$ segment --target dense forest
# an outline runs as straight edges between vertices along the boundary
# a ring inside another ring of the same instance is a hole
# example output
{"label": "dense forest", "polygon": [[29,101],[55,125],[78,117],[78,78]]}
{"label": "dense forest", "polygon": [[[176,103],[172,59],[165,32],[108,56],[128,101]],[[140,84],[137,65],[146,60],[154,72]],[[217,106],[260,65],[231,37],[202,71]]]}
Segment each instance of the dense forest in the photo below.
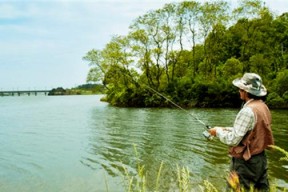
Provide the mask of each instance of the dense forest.
{"label": "dense forest", "polygon": [[239,98],[238,89],[231,84],[232,80],[241,76],[246,72],[258,73],[262,78],[264,84],[268,90],[268,94],[265,99],[270,108],[288,108],[288,13],[277,15],[271,12],[262,0],[240,0],[237,7],[229,5],[229,1],[218,1],[209,2],[185,1],[178,3],[166,4],[163,8],[150,11],[134,20],[129,29],[129,33],[124,36],[115,35],[102,50],[91,50],[82,58],[91,65],[87,78],[87,82],[102,82],[106,89],[106,99],[111,105],[127,107],[167,107],[172,106],[167,100],[159,95],[156,91],[183,107],[239,107],[241,102]]}

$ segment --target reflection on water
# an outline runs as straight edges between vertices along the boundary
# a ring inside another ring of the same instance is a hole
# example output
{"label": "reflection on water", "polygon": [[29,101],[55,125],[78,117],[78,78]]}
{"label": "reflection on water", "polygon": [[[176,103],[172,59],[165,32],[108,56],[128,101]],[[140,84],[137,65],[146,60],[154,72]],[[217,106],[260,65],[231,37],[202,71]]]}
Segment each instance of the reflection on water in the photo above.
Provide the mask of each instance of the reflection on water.
{"label": "reflection on water", "polygon": [[[203,180],[208,180],[220,190],[225,188],[225,177],[227,173],[230,159],[227,155],[227,147],[216,140],[208,141],[201,135],[204,130],[203,125],[196,121],[184,111],[175,109],[142,109],[130,108],[126,109],[112,107],[105,103],[99,101],[100,96],[55,97],[25,97],[6,97],[0,98],[0,149],[1,153],[0,160],[0,192],[20,191],[24,192],[33,191],[43,191],[47,192],[62,191],[90,191],[125,191],[125,169],[131,177],[137,175],[137,165],[144,166],[147,190],[151,191],[155,190],[156,178],[162,161],[163,165],[159,182],[161,191],[173,191],[177,185],[177,166],[188,168],[191,174],[191,182],[195,191],[199,191],[199,185],[203,185]],[[232,125],[238,110],[232,109],[192,109],[188,111],[211,126],[217,125],[228,126]],[[284,155],[276,151],[270,151],[268,155],[270,181],[288,189],[287,162],[279,162],[279,158]],[[287,135],[288,111],[272,110],[275,140],[277,145],[287,150]]]}

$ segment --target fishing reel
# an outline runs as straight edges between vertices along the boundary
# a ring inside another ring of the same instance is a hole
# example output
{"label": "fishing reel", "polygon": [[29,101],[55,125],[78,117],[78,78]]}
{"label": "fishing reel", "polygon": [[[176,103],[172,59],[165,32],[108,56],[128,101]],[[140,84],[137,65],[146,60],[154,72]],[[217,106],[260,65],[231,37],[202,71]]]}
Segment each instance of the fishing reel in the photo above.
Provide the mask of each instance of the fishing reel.
{"label": "fishing reel", "polygon": [[[210,134],[208,130],[206,130],[202,133],[204,137],[208,140],[213,140],[214,136]],[[206,128],[208,129],[212,128],[210,126],[206,125]]]}

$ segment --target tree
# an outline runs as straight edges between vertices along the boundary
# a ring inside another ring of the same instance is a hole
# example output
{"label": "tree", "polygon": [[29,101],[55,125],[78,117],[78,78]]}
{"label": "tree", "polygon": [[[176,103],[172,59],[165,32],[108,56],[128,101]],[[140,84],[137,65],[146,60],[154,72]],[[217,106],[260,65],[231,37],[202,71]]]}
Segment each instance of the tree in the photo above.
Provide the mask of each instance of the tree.
{"label": "tree", "polygon": [[[265,83],[270,93],[278,93],[268,97],[274,106],[287,101],[287,83],[288,33],[288,13],[275,18],[263,4],[261,0],[242,0],[239,7],[235,9],[232,15],[227,13],[230,11],[226,1],[207,2],[185,1],[181,3],[166,4],[162,9],[151,11],[137,18],[132,24],[128,36],[114,36],[103,50],[92,50],[82,59],[89,61],[90,69],[87,77],[88,81],[97,81],[101,80],[108,89],[107,94],[107,101],[113,105],[124,106],[148,106],[152,107],[159,106],[170,106],[163,99],[153,92],[147,91],[147,87],[157,90],[183,106],[193,106],[218,107],[229,106],[234,107],[239,105],[235,101],[238,97],[238,91],[231,86],[232,79],[242,76],[244,72],[255,72],[265,78]],[[237,19],[234,24],[230,21],[232,16]]]}
{"label": "tree", "polygon": [[245,18],[251,18],[249,19],[260,17],[260,16],[262,13],[264,6],[262,6],[262,0],[240,0],[239,2],[240,6],[236,7],[232,12],[235,19],[237,20]]}
{"label": "tree", "polygon": [[128,89],[132,82],[133,84],[137,86],[137,83],[134,81],[133,76],[131,73],[134,64],[135,64],[133,56],[131,52],[131,48],[129,38],[124,36],[114,36],[112,39],[106,46],[102,51],[102,59],[103,65],[105,65],[107,69],[107,71],[105,75],[105,82],[112,85],[113,87],[118,86],[123,86]]}
{"label": "tree", "polygon": [[272,23],[272,28],[276,30],[274,31],[273,35],[274,39],[271,46],[273,46],[272,52],[274,61],[273,62],[273,68],[276,72],[282,69],[287,69],[288,67],[288,13],[285,13],[275,19]]}
{"label": "tree", "polygon": [[272,90],[278,94],[279,96],[283,96],[286,91],[288,91],[288,69],[282,71],[277,73],[276,79],[273,81],[272,86]]}
{"label": "tree", "polygon": [[97,82],[98,81],[103,80],[103,75],[105,74],[105,70],[103,66],[101,66],[102,62],[101,51],[93,49],[87,53],[86,56],[83,57],[83,60],[89,61],[89,65],[93,68],[91,68],[88,74],[87,81]]}
{"label": "tree", "polygon": [[263,54],[256,54],[251,57],[250,58],[251,71],[258,73],[261,76],[265,76],[269,73],[270,69],[269,70],[270,65],[269,60],[265,59]]}
{"label": "tree", "polygon": [[269,33],[272,18],[273,19],[271,14],[267,7],[263,6],[261,0],[240,0],[240,7],[238,7],[233,10],[234,18],[239,19],[235,26],[235,31],[238,31],[238,35],[240,32],[241,41],[239,42],[241,46],[240,47],[240,60],[244,64],[243,71],[244,72],[252,70],[249,62],[250,58],[255,54],[259,53],[260,50],[263,51],[263,49],[269,49],[271,52],[271,47],[266,46],[271,43]]}
{"label": "tree", "polygon": [[207,41],[205,41],[209,34],[216,25],[225,24],[228,20],[229,19],[227,11],[228,10],[228,6],[227,2],[221,1],[216,1],[211,3],[209,2],[205,2],[201,7],[201,13],[199,18],[200,26],[201,33],[204,40],[204,47],[203,45],[204,51],[204,57],[205,57],[203,65],[204,65],[204,68],[203,68],[205,76],[207,76],[211,74],[212,70],[212,66],[213,64],[211,60],[212,60],[209,54],[208,55]]}
{"label": "tree", "polygon": [[242,72],[242,67],[243,67],[241,62],[237,59],[233,57],[229,59],[225,62],[225,63],[221,70],[221,74],[225,77],[223,78],[232,78],[230,77],[234,78],[236,76],[241,76]]}
{"label": "tree", "polygon": [[177,18],[179,18],[177,27],[179,34],[180,50],[182,54],[183,49],[183,45],[184,33],[186,34],[186,38],[188,42],[190,42],[191,45],[190,49],[192,52],[192,60],[193,72],[193,76],[194,78],[198,70],[197,63],[195,59],[196,58],[195,53],[196,55],[196,41],[201,38],[199,37],[200,33],[198,30],[199,23],[200,9],[200,3],[195,1],[185,1],[179,4],[177,11]]}
{"label": "tree", "polygon": [[[145,76],[150,78],[148,80],[150,85],[157,89],[160,85],[160,79],[164,69],[161,63],[161,59],[163,59],[163,43],[165,40],[165,38],[161,32],[161,26],[158,17],[160,13],[160,10],[156,10],[156,11],[148,13],[143,16],[139,17],[130,27],[133,31],[140,32],[130,36],[137,42],[134,42],[141,46],[142,44],[145,48],[144,55],[145,53],[145,58],[144,62],[140,62],[138,63],[143,70],[147,74]],[[143,39],[143,35],[145,35],[146,39]]]}
{"label": "tree", "polygon": [[208,36],[205,41],[207,47],[206,56],[207,60],[209,58],[210,63],[211,61],[210,72],[212,73],[212,77],[216,78],[216,70],[217,66],[224,62],[225,62],[225,52],[223,51],[224,49],[224,39],[226,31],[225,26],[224,26],[221,24],[216,24]]}

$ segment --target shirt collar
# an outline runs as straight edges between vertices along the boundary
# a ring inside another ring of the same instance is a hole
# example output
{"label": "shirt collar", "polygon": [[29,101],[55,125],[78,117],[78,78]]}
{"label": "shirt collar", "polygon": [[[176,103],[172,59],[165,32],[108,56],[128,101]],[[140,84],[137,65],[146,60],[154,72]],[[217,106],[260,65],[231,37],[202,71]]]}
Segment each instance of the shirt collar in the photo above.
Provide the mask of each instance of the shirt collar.
{"label": "shirt collar", "polygon": [[249,103],[253,101],[255,99],[250,99],[244,104],[243,108],[244,107]]}

